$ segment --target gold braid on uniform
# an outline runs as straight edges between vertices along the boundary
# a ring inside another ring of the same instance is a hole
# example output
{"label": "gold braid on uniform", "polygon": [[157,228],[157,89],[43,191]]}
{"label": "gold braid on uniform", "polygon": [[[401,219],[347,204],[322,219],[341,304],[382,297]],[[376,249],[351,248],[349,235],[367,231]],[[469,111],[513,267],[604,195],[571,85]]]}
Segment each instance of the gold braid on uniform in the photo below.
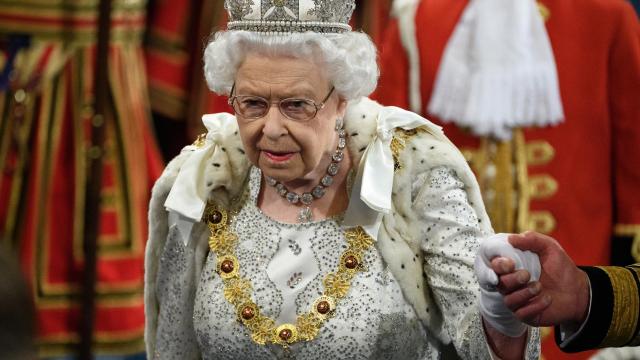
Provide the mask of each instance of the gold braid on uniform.
{"label": "gold braid on uniform", "polygon": [[[589,277],[591,289],[591,301],[589,314],[581,331],[568,343],[561,346],[564,352],[577,352],[595,348],[630,346],[636,346],[640,344],[639,324],[640,308],[640,264],[636,264],[625,267],[604,266],[596,267],[580,267]],[[556,342],[561,345],[560,331],[556,330]]]}

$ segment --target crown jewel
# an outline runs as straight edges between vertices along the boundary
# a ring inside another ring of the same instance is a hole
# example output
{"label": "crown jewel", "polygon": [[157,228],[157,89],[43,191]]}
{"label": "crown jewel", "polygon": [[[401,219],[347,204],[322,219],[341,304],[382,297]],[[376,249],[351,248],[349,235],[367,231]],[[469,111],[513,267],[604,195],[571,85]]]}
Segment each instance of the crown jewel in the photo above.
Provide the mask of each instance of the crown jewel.
{"label": "crown jewel", "polygon": [[228,30],[245,30],[249,31],[279,34],[310,31],[322,33],[339,33],[352,30],[348,23],[355,7],[355,0],[225,0],[225,7],[229,15]]}

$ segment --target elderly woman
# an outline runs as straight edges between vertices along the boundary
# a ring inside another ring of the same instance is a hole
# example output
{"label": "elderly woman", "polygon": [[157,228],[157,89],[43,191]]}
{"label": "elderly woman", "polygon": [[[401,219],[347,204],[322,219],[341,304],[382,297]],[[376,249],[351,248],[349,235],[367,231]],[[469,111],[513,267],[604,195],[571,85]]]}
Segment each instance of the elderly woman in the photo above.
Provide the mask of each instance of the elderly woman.
{"label": "elderly woman", "polygon": [[235,113],[206,115],[202,118],[208,131],[171,162],[154,188],[150,214],[150,237],[147,249],[146,276],[147,345],[150,357],[161,359],[273,359],[277,358],[428,359],[454,355],[463,358],[538,358],[538,332],[527,328],[505,309],[498,292],[480,292],[473,273],[473,259],[480,240],[492,232],[476,183],[463,157],[435,126],[415,114],[396,108],[386,108],[364,97],[374,90],[378,74],[375,48],[365,34],[352,32],[347,24],[354,7],[352,0],[226,1],[230,18],[227,31],[218,32],[205,50],[205,74],[211,90],[227,95]]}

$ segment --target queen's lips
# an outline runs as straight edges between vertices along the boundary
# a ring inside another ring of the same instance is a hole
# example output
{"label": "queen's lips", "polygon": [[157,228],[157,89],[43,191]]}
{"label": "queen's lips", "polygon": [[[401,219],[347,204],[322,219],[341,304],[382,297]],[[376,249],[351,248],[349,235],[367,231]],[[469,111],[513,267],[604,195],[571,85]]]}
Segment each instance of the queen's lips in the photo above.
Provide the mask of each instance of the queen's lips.
{"label": "queen's lips", "polygon": [[296,153],[292,152],[272,152],[265,150],[261,151],[266,157],[272,161],[277,162],[283,162],[289,160]]}

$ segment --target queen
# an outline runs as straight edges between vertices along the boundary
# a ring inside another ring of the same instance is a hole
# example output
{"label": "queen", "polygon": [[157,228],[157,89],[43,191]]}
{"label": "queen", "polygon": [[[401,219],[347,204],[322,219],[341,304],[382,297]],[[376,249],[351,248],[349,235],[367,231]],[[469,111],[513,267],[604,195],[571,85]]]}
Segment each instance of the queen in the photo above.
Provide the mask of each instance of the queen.
{"label": "queen", "polygon": [[204,50],[204,71],[210,90],[227,95],[235,114],[220,113],[202,116],[208,132],[186,147],[167,167],[153,189],[150,214],[150,237],[146,252],[146,339],[149,356],[155,359],[375,359],[426,359],[454,356],[462,358],[538,358],[538,333],[515,319],[477,306],[481,293],[474,277],[473,262],[480,240],[493,233],[474,177],[459,151],[444,136],[441,129],[416,114],[394,107],[383,107],[365,97],[377,87],[376,49],[365,34],[351,31],[348,21],[355,7],[353,0],[322,1],[316,0],[226,0],[229,19],[226,31],[217,32]]}

